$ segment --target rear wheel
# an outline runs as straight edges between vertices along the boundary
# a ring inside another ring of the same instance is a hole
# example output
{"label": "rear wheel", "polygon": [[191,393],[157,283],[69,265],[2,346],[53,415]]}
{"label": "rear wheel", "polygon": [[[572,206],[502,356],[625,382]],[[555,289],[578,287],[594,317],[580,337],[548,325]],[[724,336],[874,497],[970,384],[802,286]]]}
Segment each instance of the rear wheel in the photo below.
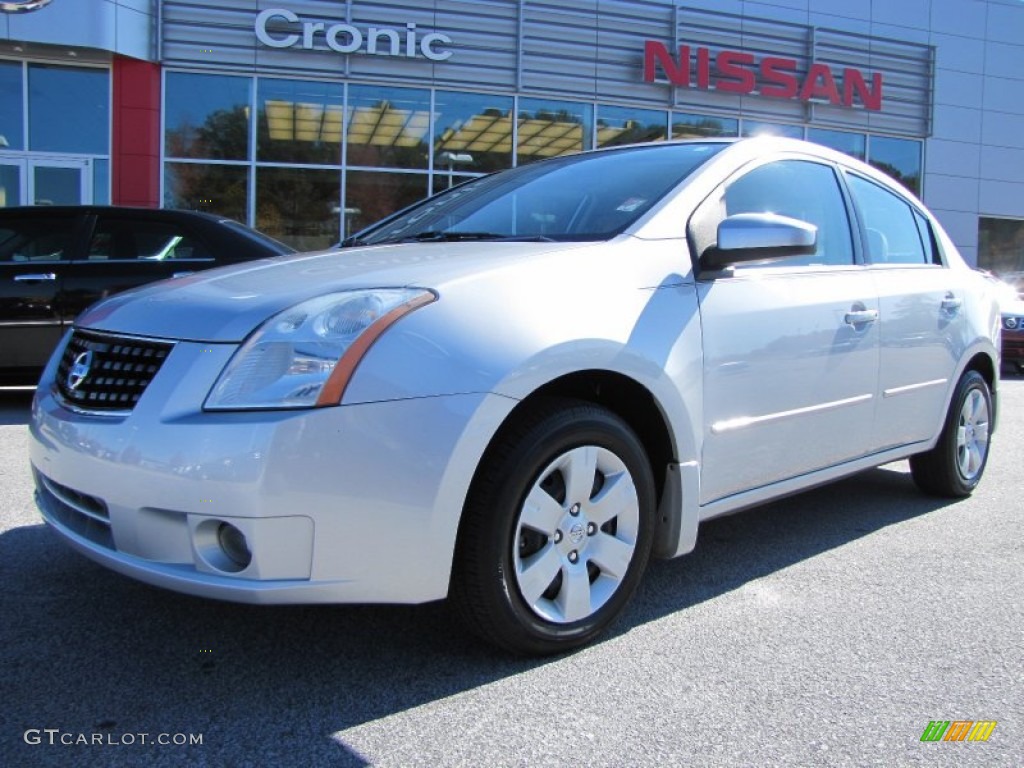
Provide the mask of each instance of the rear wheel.
{"label": "rear wheel", "polygon": [[992,403],[990,389],[984,377],[974,370],[966,372],[959,382],[953,397],[943,430],[938,442],[932,450],[911,457],[910,464],[914,481],[926,493],[946,497],[964,497],[971,494],[980,481],[987,463],[991,430]]}
{"label": "rear wheel", "polygon": [[622,611],[638,585],[650,554],[654,522],[654,480],[643,446],[627,424],[606,409],[582,402],[558,400],[545,403],[500,436],[489,452],[467,503],[453,573],[452,600],[470,629],[488,641],[518,653],[543,654],[567,650],[586,643],[606,628]]}

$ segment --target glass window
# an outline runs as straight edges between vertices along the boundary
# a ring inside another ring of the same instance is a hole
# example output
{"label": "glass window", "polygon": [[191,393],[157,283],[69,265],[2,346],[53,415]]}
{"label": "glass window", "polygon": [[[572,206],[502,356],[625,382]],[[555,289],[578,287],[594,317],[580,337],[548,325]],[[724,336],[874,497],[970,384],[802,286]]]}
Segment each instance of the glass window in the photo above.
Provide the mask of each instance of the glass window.
{"label": "glass window", "polygon": [[243,222],[248,221],[247,208],[248,167],[228,165],[209,165],[190,163],[170,163],[165,163],[164,188],[164,207],[203,211],[212,213]]}
{"label": "glass window", "polygon": [[17,206],[22,204],[21,195],[21,166],[16,164],[6,164],[0,161],[0,207],[4,207]]}
{"label": "glass window", "polygon": [[671,117],[672,125],[672,139],[723,137],[738,137],[738,119],[714,117],[706,115],[679,113],[673,112]]}
{"label": "glass window", "polygon": [[263,78],[258,83],[258,122],[257,159],[267,161],[338,165],[341,158],[341,141],[344,95],[342,86],[326,83],[269,79]]}
{"label": "glass window", "polygon": [[921,141],[872,136],[869,143],[869,163],[894,178],[916,195],[920,195],[921,166]]}
{"label": "glass window", "polygon": [[435,169],[438,173],[479,172],[490,172],[512,167],[512,119],[513,101],[511,97],[492,96],[453,92],[439,91],[435,94],[434,155]]}
{"label": "glass window", "polygon": [[660,110],[651,110],[606,106],[598,106],[597,117],[596,144],[600,147],[665,140],[667,133],[667,112]]}
{"label": "glass window", "polygon": [[428,135],[430,119],[430,94],[426,90],[350,85],[346,128],[348,164],[360,166],[403,168],[428,168]]}
{"label": "glass window", "polygon": [[913,210],[907,202],[880,186],[850,173],[849,178],[851,190],[863,218],[867,239],[868,255],[872,263],[923,264],[928,262]]}
{"label": "glass window", "polygon": [[979,240],[978,267],[988,270],[1009,281],[1024,287],[1024,219],[1011,219],[988,217],[979,217]]}
{"label": "glass window", "polygon": [[140,219],[120,219],[103,217],[97,226],[89,245],[88,256],[89,261],[124,260],[163,261],[176,260],[212,260],[213,256],[200,241],[179,226],[168,222],[145,221]]}
{"label": "glass window", "polygon": [[110,203],[110,162],[106,159],[95,159],[92,164],[93,178],[92,203],[99,205],[105,205]]}
{"label": "glass window", "polygon": [[341,239],[339,227],[341,174],[339,170],[292,169],[285,168],[258,168],[256,172],[256,229],[301,251],[325,249],[338,243]]}
{"label": "glass window", "polygon": [[818,240],[815,254],[808,256],[798,256],[773,264],[792,265],[828,264],[833,265],[849,265],[853,263],[853,249],[848,215],[835,173],[831,167],[806,161],[788,160],[765,164],[754,169],[728,185],[724,195],[724,210],[720,210],[721,217],[744,213],[773,213],[807,222],[816,226]]}
{"label": "glass window", "polygon": [[522,165],[539,159],[581,151],[592,147],[591,132],[593,107],[589,104],[531,99],[519,99],[517,164]]}
{"label": "glass window", "polygon": [[474,180],[436,196],[360,238],[370,244],[413,238],[422,240],[477,239],[481,240],[539,238],[575,241],[608,239],[639,219],[694,170],[721,149],[723,145],[703,144],[652,144],[600,153],[561,157]]}
{"label": "glass window", "polygon": [[742,129],[741,136],[748,137],[762,135],[766,135],[802,139],[804,135],[804,131],[802,126],[744,119],[742,125]]}
{"label": "glass window", "polygon": [[808,140],[845,153],[863,161],[866,156],[866,138],[864,134],[853,133],[844,131],[830,130],[818,128],[808,128],[807,135]]}
{"label": "glass window", "polygon": [[0,150],[24,150],[22,67],[21,63],[0,61]]}
{"label": "glass window", "polygon": [[168,157],[243,160],[249,159],[250,78],[172,72],[167,74],[165,85],[165,152]]}
{"label": "glass window", "polygon": [[427,197],[428,179],[426,175],[420,174],[349,171],[346,178],[346,192],[344,213],[344,231],[346,237],[393,213]]}
{"label": "glass window", "polygon": [[0,263],[28,263],[58,261],[62,259],[70,242],[77,218],[73,216],[34,216],[18,222],[7,221],[0,228]]}
{"label": "glass window", "polygon": [[110,121],[110,95],[109,74],[108,70],[77,68],[34,64],[29,66],[29,150],[108,155],[109,151]]}

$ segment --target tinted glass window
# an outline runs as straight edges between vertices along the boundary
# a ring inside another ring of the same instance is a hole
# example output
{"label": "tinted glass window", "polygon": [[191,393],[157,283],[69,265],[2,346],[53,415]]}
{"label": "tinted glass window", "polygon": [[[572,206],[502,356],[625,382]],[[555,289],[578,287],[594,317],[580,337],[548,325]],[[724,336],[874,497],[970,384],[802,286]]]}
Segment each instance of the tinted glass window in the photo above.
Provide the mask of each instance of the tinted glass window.
{"label": "tinted glass window", "polygon": [[64,258],[70,244],[76,219],[70,217],[59,217],[35,218],[25,221],[5,221],[0,224],[0,263],[32,263],[54,261]]}
{"label": "tinted glass window", "polygon": [[340,163],[343,107],[343,89],[340,84],[270,79],[260,79],[258,89],[258,118],[257,159],[265,161],[336,164]]}
{"label": "tinted glass window", "polygon": [[853,250],[848,216],[836,175],[831,167],[809,162],[792,160],[766,164],[752,170],[727,186],[724,198],[724,217],[742,213],[773,213],[807,222],[817,227],[817,249],[814,255],[794,257],[774,264],[823,264],[844,265],[853,264]]}
{"label": "tinted glass window", "polygon": [[[512,161],[512,97],[489,96],[455,92],[439,91],[435,93],[434,112],[434,169],[442,179],[449,173],[453,176],[460,171],[479,173],[510,168]],[[441,183],[435,178],[434,189],[448,188],[447,180]]]}
{"label": "tinted glass window", "polygon": [[256,180],[256,225],[258,229],[300,250],[314,250],[328,248],[340,241],[339,218],[341,178],[338,170],[323,170],[279,168],[258,168]]}
{"label": "tinted glass window", "polygon": [[242,221],[247,220],[248,167],[242,166],[224,165],[207,165],[191,163],[166,163],[164,182],[164,207],[203,211]]}
{"label": "tinted glass window", "polygon": [[608,238],[628,227],[699,166],[725,145],[690,144],[641,147],[555,159],[475,180],[437,196],[360,237],[361,242],[376,243],[406,239],[485,238],[546,238],[558,240],[594,240]]}
{"label": "tinted glass window", "polygon": [[375,167],[426,168],[428,164],[428,150],[430,115],[430,94],[426,90],[353,85],[349,89],[349,100],[346,126],[347,146],[347,160],[350,165]]}
{"label": "tinted glass window", "polygon": [[212,259],[206,247],[188,232],[176,224],[164,222],[152,222],[129,219],[104,219],[99,222],[89,245],[88,256],[89,261],[123,260],[166,261],[175,260]]}
{"label": "tinted glass window", "polygon": [[918,141],[888,137],[872,136],[869,143],[869,160],[870,164],[897,180],[915,194],[919,194],[922,164],[921,157],[922,142]]}
{"label": "tinted glass window", "polygon": [[593,120],[593,106],[589,104],[522,98],[519,103],[518,125],[517,164],[523,165],[545,158],[582,151],[591,148],[591,127]]}
{"label": "tinted glass window", "polygon": [[662,110],[650,110],[598,105],[597,120],[596,143],[598,147],[614,146],[662,140],[666,138],[667,130],[667,113]]}
{"label": "tinted glass window", "polygon": [[0,61],[0,150],[24,150],[23,131],[23,106],[22,67],[21,63]]}
{"label": "tinted glass window", "polygon": [[245,160],[249,154],[250,79],[239,77],[182,73],[168,73],[166,77],[165,102],[165,154],[170,157],[183,157]]}
{"label": "tinted glass window", "polygon": [[863,217],[867,238],[868,257],[872,263],[922,264],[931,262],[930,253],[927,257],[913,209],[908,203],[886,189],[858,176],[849,175],[850,187]]}
{"label": "tinted glass window", "polygon": [[808,128],[807,133],[808,140],[845,153],[861,160],[866,158],[866,135],[841,131],[816,128]]}
{"label": "tinted glass window", "polygon": [[678,113],[674,112],[671,117],[672,139],[704,138],[709,137],[733,137],[738,135],[738,120],[734,119],[695,114]]}
{"label": "tinted glass window", "polygon": [[108,70],[75,68],[33,64],[29,66],[29,150],[86,153],[105,155],[109,153],[110,119],[110,80]]}

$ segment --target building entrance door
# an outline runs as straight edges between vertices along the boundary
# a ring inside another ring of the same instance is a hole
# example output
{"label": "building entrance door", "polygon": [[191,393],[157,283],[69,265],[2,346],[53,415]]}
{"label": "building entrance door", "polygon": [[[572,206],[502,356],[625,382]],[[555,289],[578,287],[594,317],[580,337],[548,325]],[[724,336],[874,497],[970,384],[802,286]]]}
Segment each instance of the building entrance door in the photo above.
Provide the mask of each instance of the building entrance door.
{"label": "building entrance door", "polygon": [[45,157],[10,157],[0,156],[0,208],[21,205],[73,205],[92,203],[92,171],[91,160],[87,158]]}

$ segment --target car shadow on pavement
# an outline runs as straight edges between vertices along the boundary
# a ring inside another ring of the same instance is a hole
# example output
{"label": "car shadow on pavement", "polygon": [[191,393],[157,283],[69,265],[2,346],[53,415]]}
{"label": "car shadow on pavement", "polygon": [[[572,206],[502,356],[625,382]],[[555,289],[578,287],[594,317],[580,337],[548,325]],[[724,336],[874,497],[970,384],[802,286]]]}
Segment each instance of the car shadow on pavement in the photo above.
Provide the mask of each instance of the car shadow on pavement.
{"label": "car shadow on pavement", "polygon": [[34,388],[6,388],[0,387],[0,426],[21,425],[28,425],[30,416],[30,409]]}
{"label": "car shadow on pavement", "polygon": [[[99,567],[67,549],[42,524],[13,529],[0,536],[0,582],[4,585],[0,631],[4,707],[0,709],[0,763],[8,765],[113,765],[136,761],[149,765],[366,765],[369,761],[345,740],[351,729],[559,661],[513,658],[467,637],[445,605],[273,607],[236,605],[189,597],[140,584]],[[602,642],[626,642],[625,633],[737,589],[747,583],[946,505],[917,493],[903,465],[892,465],[734,516],[703,524],[695,552],[685,558],[653,563],[630,609]],[[58,728],[71,734],[202,734],[203,744],[155,749],[135,745],[112,749],[29,746],[22,735],[29,729]]]}

